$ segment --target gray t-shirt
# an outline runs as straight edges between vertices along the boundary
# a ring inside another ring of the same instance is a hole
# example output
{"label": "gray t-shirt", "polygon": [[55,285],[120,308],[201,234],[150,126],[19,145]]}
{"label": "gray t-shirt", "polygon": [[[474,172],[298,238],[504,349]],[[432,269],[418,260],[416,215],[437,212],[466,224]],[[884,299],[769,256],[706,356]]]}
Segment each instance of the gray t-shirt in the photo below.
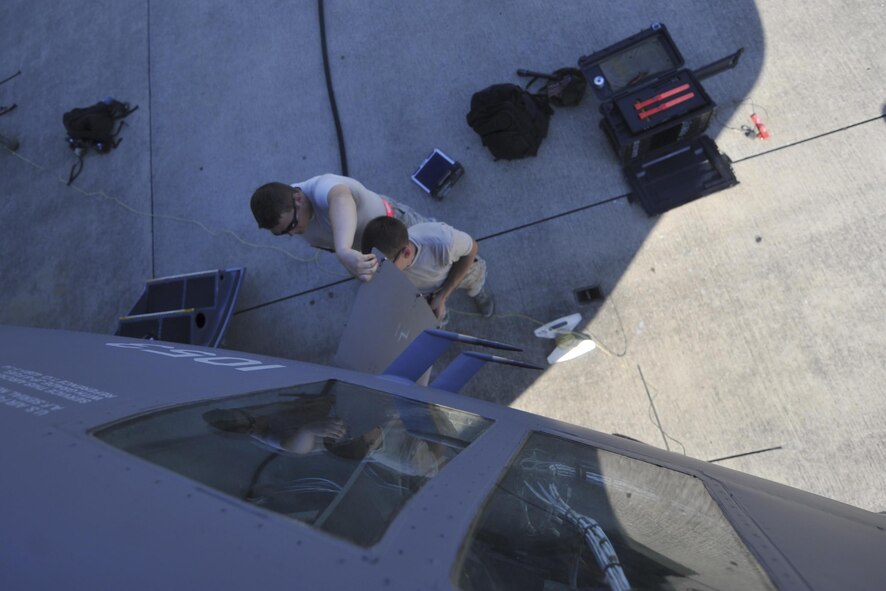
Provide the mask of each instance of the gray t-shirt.
{"label": "gray t-shirt", "polygon": [[323,174],[292,185],[301,189],[313,206],[313,216],[303,236],[308,243],[315,247],[334,250],[335,246],[329,211],[328,194],[333,187],[340,184],[347,186],[354,197],[357,211],[357,224],[352,248],[359,250],[362,239],[362,234],[369,221],[377,217],[388,215],[391,206],[385,198],[368,189],[361,183],[353,178],[332,174]]}
{"label": "gray t-shirt", "polygon": [[470,235],[441,222],[430,222],[413,225],[408,229],[410,241],[418,248],[413,263],[403,271],[419,291],[424,295],[432,294],[440,288],[445,281],[454,262],[470,253],[473,246],[473,240]]}

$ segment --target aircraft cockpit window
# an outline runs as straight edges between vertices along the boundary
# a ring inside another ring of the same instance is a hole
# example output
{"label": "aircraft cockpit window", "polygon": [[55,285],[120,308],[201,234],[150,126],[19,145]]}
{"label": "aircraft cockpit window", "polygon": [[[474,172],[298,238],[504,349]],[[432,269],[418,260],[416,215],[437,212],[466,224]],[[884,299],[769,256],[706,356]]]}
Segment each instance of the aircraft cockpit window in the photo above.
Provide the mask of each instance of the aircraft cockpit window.
{"label": "aircraft cockpit window", "polygon": [[493,423],[487,419],[455,409],[418,402],[335,380],[170,408],[126,420],[92,431],[98,439],[248,503],[280,513],[361,546],[376,544],[400,509],[431,478]]}
{"label": "aircraft cockpit window", "polygon": [[767,575],[747,550],[699,478],[548,434],[533,432],[485,503],[464,543],[452,577],[461,590],[628,589],[775,589]]}

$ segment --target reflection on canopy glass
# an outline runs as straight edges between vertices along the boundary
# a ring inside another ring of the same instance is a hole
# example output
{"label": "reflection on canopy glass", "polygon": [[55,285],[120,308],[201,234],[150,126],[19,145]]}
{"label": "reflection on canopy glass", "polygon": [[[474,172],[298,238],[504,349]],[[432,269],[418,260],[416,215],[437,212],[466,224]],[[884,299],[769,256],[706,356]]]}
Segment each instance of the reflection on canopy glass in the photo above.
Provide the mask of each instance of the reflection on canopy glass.
{"label": "reflection on canopy glass", "polygon": [[95,430],[94,435],[107,443],[232,496],[298,520],[362,546],[370,546],[379,540],[397,513],[418,490],[492,423],[487,419],[457,410],[418,402],[350,384],[330,381],[181,406],[143,415]]}
{"label": "reflection on canopy glass", "polygon": [[722,590],[773,589],[771,582],[740,540],[700,480],[688,475],[547,434],[533,433],[484,505],[464,544],[453,576],[462,590],[645,589],[715,589]]}

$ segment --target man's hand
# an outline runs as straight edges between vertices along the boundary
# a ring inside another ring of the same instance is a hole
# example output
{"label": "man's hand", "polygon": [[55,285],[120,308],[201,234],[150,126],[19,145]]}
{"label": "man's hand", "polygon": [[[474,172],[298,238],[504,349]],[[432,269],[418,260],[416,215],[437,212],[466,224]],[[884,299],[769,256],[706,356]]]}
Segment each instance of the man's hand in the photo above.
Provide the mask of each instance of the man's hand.
{"label": "man's hand", "polygon": [[446,303],[447,297],[439,293],[432,297],[430,302],[430,306],[436,317],[439,320],[443,318],[446,312]]}
{"label": "man's hand", "polygon": [[331,418],[310,425],[308,428],[316,437],[328,437],[336,440],[342,438],[346,432],[346,428],[342,420],[337,418]]}
{"label": "man's hand", "polygon": [[282,448],[287,451],[294,454],[301,455],[307,454],[313,451],[321,439],[326,438],[330,438],[334,440],[338,440],[342,438],[346,431],[345,425],[340,419],[334,418],[329,418],[313,423],[304,426],[285,438],[281,443]]}
{"label": "man's hand", "polygon": [[370,280],[378,268],[378,261],[373,253],[365,255],[354,249],[348,249],[337,253],[338,258],[349,272],[360,280],[366,282]]}

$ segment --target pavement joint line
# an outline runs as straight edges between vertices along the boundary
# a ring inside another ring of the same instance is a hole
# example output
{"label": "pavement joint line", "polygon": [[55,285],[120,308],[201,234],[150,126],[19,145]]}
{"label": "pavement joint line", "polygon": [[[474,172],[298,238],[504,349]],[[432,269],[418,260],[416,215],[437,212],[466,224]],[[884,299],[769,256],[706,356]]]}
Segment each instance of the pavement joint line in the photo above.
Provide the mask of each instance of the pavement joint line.
{"label": "pavement joint line", "polygon": [[762,152],[733,161],[732,164],[737,164],[759,157],[764,156],[789,148],[811,141],[823,138],[833,134],[848,130],[859,126],[868,124],[886,118],[885,114],[836,129],[824,132],[820,134]]}
{"label": "pavement joint line", "polygon": [[497,232],[477,239],[480,242],[505,235],[520,230],[527,228],[570,215],[611,203],[615,201],[628,198],[631,193],[627,193],[592,203],[569,210],[530,222],[508,229]]}
{"label": "pavement joint line", "polygon": [[[602,205],[630,197],[630,192],[620,195],[585,205],[517,226],[478,238],[476,242],[481,242],[534,226]],[[795,146],[863,125],[886,118],[885,114],[829,131],[757,154],[732,161],[732,164],[737,164]],[[278,303],[342,284],[349,279],[345,279],[296,293],[234,312],[234,316]]]}
{"label": "pavement joint line", "polygon": [[[564,217],[623,199],[629,198],[631,194],[627,193],[582,206],[504,230],[478,238],[478,242],[485,241],[550,221]],[[830,131],[824,133],[734,161],[731,164],[738,164],[758,157],[763,156],[810,141],[818,139],[856,127],[886,118],[885,114]],[[237,311],[232,314],[236,315],[255,310],[270,305],[319,291],[342,284],[349,279],[345,279],[293,294]]]}
{"label": "pavement joint line", "polygon": [[346,283],[355,279],[352,276],[338,281],[310,289],[256,305],[233,312],[233,316],[252,311],[278,303],[320,291]]}
{"label": "pavement joint line", "polygon": [[[498,237],[523,229],[530,227],[549,221],[613,202],[618,200],[627,198],[631,194],[624,194],[618,196],[606,199],[602,201],[596,202],[531,222],[476,239],[479,242]],[[232,312],[234,316],[243,313],[255,310],[266,306],[313,293],[332,287],[337,286],[354,278],[349,278],[323,285],[290,295],[281,297],[274,300]]]}

